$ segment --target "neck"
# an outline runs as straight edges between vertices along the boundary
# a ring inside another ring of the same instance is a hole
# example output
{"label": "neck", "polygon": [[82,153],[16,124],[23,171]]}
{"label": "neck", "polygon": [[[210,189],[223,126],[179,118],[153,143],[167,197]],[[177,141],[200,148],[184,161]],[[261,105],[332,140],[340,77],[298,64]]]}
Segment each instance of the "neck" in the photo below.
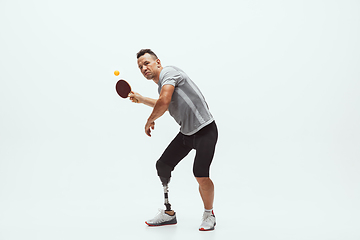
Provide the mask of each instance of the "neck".
{"label": "neck", "polygon": [[162,71],[163,67],[160,67],[158,73],[152,80],[157,84],[158,84],[161,71]]}

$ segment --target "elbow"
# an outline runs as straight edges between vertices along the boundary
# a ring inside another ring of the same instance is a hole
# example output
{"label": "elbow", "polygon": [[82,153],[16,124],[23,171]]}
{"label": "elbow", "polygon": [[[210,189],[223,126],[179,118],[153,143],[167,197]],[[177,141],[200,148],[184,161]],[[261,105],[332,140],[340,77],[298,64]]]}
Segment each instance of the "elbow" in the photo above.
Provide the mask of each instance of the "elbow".
{"label": "elbow", "polygon": [[169,105],[170,105],[171,99],[160,98],[157,102],[157,104],[158,104],[163,107],[167,109],[168,109]]}
{"label": "elbow", "polygon": [[168,108],[171,102],[171,100],[166,100],[167,101],[163,101],[165,102],[163,103],[165,107],[166,105],[166,108]]}

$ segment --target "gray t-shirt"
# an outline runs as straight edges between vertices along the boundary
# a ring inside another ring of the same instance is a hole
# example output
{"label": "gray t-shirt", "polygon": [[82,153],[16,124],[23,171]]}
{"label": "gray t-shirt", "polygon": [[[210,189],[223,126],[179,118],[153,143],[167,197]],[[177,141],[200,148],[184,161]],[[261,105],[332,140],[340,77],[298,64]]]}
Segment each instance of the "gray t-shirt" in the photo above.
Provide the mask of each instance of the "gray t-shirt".
{"label": "gray t-shirt", "polygon": [[172,66],[168,66],[163,68],[160,74],[158,86],[159,95],[163,86],[169,84],[176,87],[172,96],[171,102],[168,108],[170,114],[180,126],[180,132],[186,135],[191,135],[195,133],[212,122],[214,121],[204,97],[199,89],[191,79],[187,75],[187,74],[177,67]]}

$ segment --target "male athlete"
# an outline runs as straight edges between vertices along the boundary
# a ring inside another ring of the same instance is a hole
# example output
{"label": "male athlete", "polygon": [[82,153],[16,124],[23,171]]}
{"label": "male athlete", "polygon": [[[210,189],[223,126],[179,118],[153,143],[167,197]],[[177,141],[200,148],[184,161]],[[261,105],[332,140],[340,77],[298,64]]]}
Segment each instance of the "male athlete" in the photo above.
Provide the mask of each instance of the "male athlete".
{"label": "male athlete", "polygon": [[161,210],[156,217],[145,222],[148,226],[157,226],[168,225],[177,223],[176,214],[171,208],[167,198],[167,185],[170,181],[171,173],[175,167],[192,149],[196,149],[196,154],[193,166],[193,173],[199,185],[199,191],[204,204],[205,209],[202,222],[198,230],[203,231],[214,230],[216,223],[215,215],[213,211],[214,189],[213,183],[209,176],[210,165],[212,161],[218,136],[217,127],[202,93],[192,80],[187,75],[187,74],[178,68],[173,66],[162,67],[161,63],[155,53],[149,49],[142,49],[137,54],[137,60],[138,66],[141,72],[146,79],[154,81],[158,85],[159,99],[153,99],[143,96],[135,92],[129,94],[130,100],[153,107],[153,110],[145,125],[145,133],[151,137],[151,132],[154,128],[155,124],[155,120],[162,116],[168,110],[170,114],[180,126],[180,131],[166,149],[156,164],[157,173],[164,187],[165,202],[166,210]]}

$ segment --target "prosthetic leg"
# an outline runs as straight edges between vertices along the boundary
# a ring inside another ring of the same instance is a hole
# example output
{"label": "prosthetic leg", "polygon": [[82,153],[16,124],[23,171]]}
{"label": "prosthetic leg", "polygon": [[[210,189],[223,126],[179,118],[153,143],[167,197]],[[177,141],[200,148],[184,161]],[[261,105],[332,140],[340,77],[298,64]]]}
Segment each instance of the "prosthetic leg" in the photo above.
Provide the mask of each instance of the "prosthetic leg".
{"label": "prosthetic leg", "polygon": [[166,211],[171,211],[171,204],[169,203],[168,196],[168,184],[170,180],[170,178],[168,178],[160,177],[161,182],[162,182],[164,193],[164,204],[166,208]]}
{"label": "prosthetic leg", "polygon": [[168,184],[170,181],[171,175],[171,171],[175,168],[169,165],[168,165],[160,160],[158,160],[156,164],[156,168],[161,181],[163,186],[164,194],[164,204],[166,208],[166,210],[160,210],[160,213],[153,219],[145,222],[147,225],[152,226],[172,225],[177,223],[176,214],[171,208],[171,204],[169,203],[168,196]]}
{"label": "prosthetic leg", "polygon": [[166,206],[166,210],[160,210],[160,211],[156,217],[152,219],[145,222],[148,226],[157,226],[170,225],[177,224],[176,213],[174,212],[170,213],[165,211],[172,211],[171,208],[171,206],[168,200],[168,184],[170,180],[170,176],[169,178],[165,177],[160,177],[164,190],[165,203],[163,204]]}
{"label": "prosthetic leg", "polygon": [[166,211],[171,211],[171,204],[169,203],[168,196],[168,184],[170,181],[171,176],[171,172],[173,169],[174,168],[166,164],[159,160],[158,160],[156,164],[157,171],[163,186],[164,192],[164,204],[166,207]]}

